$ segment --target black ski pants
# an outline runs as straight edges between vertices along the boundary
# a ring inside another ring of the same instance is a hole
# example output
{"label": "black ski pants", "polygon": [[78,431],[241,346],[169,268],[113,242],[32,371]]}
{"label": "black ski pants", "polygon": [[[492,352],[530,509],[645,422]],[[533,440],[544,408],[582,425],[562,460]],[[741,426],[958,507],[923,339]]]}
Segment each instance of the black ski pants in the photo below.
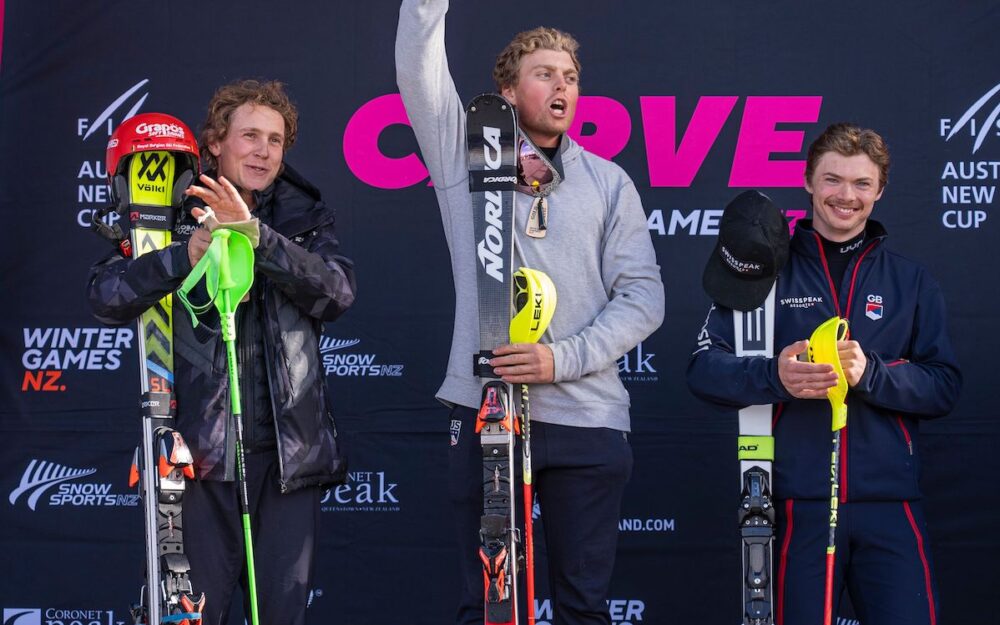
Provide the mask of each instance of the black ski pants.
{"label": "black ski pants", "polygon": [[[285,494],[280,493],[278,457],[275,451],[246,454],[246,467],[260,624],[304,625],[317,537],[322,489],[311,486]],[[188,481],[183,503],[185,551],[191,564],[191,578],[194,591],[207,594],[203,625],[226,625],[233,595],[238,583],[243,590],[245,619],[250,623],[250,608],[247,590],[247,574],[239,493],[236,482]]]}
{"label": "black ski pants", "polygon": [[[533,480],[541,513],[540,520],[543,536],[538,536],[536,524],[536,561],[539,543],[544,538],[548,559],[548,584],[553,613],[552,625],[608,625],[611,621],[606,602],[615,561],[621,503],[626,484],[631,474],[633,458],[625,432],[602,428],[579,428],[532,421],[531,429]],[[479,531],[482,512],[482,455],[479,437],[474,433],[477,410],[457,405],[452,411],[449,475],[450,496],[454,507],[462,582],[457,618],[458,625],[482,625],[484,621],[483,565],[478,556],[480,544]],[[520,466],[518,462],[516,493],[521,494]],[[523,517],[522,503],[518,500],[518,525]],[[520,591],[523,602],[523,583]]]}

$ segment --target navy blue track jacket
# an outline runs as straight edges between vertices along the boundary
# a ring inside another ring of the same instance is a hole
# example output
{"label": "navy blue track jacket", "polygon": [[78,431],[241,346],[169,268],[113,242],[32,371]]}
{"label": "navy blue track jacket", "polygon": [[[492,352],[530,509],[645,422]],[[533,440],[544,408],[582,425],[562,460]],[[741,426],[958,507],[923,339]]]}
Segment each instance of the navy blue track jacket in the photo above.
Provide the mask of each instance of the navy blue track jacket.
{"label": "navy blue track jacket", "polygon": [[[869,361],[861,381],[847,393],[848,422],[842,433],[840,501],[919,500],[918,420],[943,416],[953,408],[961,388],[961,375],[947,335],[945,308],[941,289],[924,267],[885,248],[886,232],[880,223],[868,220],[864,242],[855,253],[840,285],[832,282],[819,235],[812,230],[811,220],[798,222],[787,264],[777,279],[774,356],[788,345],[808,337],[818,325],[834,315],[849,319],[850,338],[859,342]],[[691,392],[707,401],[739,408],[755,404],[774,404],[775,457],[773,491],[776,498],[828,499],[831,448],[831,409],[828,400],[793,399],[779,380],[776,358],[734,356],[733,311],[714,305],[699,336],[686,373]]]}

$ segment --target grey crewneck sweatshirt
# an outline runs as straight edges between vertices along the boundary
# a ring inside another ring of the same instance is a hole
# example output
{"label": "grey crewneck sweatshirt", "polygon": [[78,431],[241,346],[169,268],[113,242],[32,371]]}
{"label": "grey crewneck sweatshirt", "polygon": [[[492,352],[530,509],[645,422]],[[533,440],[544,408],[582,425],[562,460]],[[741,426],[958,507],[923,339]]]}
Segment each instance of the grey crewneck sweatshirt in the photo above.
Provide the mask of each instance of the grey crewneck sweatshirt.
{"label": "grey crewneck sweatshirt", "polygon": [[[655,330],[663,322],[664,290],[639,195],[628,175],[615,164],[587,152],[566,135],[559,146],[565,179],[549,197],[548,232],[546,238],[536,239],[523,235],[532,199],[518,192],[515,202],[515,267],[522,265],[547,272],[556,286],[559,305],[542,342],[550,345],[555,361],[555,383],[531,385],[532,420],[578,427],[605,427],[629,432],[629,396],[619,378],[616,361]],[[446,403],[478,408],[482,384],[472,373],[472,354],[479,351],[476,264],[472,202],[468,184],[465,113],[447,64],[444,31],[448,0],[403,0],[396,40],[397,82],[437,196],[451,258],[456,294],[455,321],[447,375],[436,397]]]}

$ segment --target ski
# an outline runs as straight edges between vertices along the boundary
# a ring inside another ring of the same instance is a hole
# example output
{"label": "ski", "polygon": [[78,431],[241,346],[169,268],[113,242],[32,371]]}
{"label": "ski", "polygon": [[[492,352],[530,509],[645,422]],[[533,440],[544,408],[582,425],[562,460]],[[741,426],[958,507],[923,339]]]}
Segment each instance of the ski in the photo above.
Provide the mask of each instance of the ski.
{"label": "ski", "polygon": [[[240,383],[236,344],[237,336],[236,309],[252,287],[254,275],[254,256],[253,245],[246,234],[220,225],[212,210],[206,207],[206,214],[198,220],[211,231],[212,241],[201,259],[193,268],[176,293],[180,301],[190,314],[193,327],[199,326],[198,316],[208,312],[213,306],[218,310],[221,333],[226,350],[227,372],[229,380],[230,414],[235,424],[236,440],[236,474],[243,531],[247,581],[247,598],[250,608],[250,625],[260,625],[256,580],[255,563],[246,475],[246,464],[244,448],[244,426],[242,416]],[[208,296],[206,303],[192,303],[190,293],[203,284]]]}
{"label": "ski", "polygon": [[[775,513],[771,496],[771,482],[774,447],[772,432],[772,405],[750,405],[739,411],[738,455],[740,463],[741,501],[738,515],[742,557],[743,625],[771,625],[773,621],[773,552]],[[775,286],[773,286],[762,306],[749,312],[733,310],[735,345],[735,355],[773,357],[774,343]]]}
{"label": "ski", "polygon": [[[146,577],[139,603],[131,606],[132,621],[137,624],[157,624],[200,625],[205,598],[193,592],[189,576],[190,565],[184,552],[182,506],[186,478],[194,478],[193,458],[181,435],[173,428],[175,411],[172,295],[168,295],[141,314],[137,321],[141,395],[142,441],[134,454],[129,479],[130,487],[138,487],[143,504],[145,527]],[[173,117],[150,112],[124,121],[108,143],[108,168],[117,205],[95,215],[93,231],[115,242],[123,255],[138,257],[170,246],[172,229],[182,197],[179,192],[189,185],[195,172],[175,159],[186,152],[193,167],[197,162],[197,148],[189,129]],[[103,224],[99,219],[113,210],[130,220],[130,238],[124,239],[120,227]]]}
{"label": "ski", "polygon": [[502,382],[489,365],[493,349],[509,342],[509,326],[512,315],[514,198],[516,180],[516,152],[517,124],[513,107],[500,95],[484,94],[473,99],[466,108],[470,190],[473,200],[475,241],[477,246],[477,285],[480,335],[480,351],[474,355],[473,372],[483,382],[482,399],[476,426],[482,448],[484,505],[480,531],[481,545],[479,555],[484,567],[485,625],[516,625],[518,621],[518,576],[521,550],[515,512],[515,435],[521,431],[515,410],[513,386]]}

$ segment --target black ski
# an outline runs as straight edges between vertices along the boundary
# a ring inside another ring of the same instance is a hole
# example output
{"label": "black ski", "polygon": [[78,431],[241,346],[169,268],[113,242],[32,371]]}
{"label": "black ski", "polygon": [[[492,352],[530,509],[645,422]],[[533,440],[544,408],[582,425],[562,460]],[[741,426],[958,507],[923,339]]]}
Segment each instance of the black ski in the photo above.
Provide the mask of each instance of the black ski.
{"label": "black ski", "polygon": [[509,327],[512,314],[514,198],[516,179],[516,118],[513,107],[499,95],[483,94],[474,98],[467,108],[467,135],[470,187],[473,200],[475,238],[477,249],[477,284],[481,351],[474,355],[474,374],[483,381],[482,403],[475,430],[480,434],[483,457],[483,482],[484,506],[480,531],[481,542],[480,557],[484,565],[485,625],[516,625],[518,621],[518,579],[519,536],[516,528],[514,478],[515,434],[520,432],[513,402],[514,396],[512,386],[500,381],[488,363],[494,348],[509,342]]}

